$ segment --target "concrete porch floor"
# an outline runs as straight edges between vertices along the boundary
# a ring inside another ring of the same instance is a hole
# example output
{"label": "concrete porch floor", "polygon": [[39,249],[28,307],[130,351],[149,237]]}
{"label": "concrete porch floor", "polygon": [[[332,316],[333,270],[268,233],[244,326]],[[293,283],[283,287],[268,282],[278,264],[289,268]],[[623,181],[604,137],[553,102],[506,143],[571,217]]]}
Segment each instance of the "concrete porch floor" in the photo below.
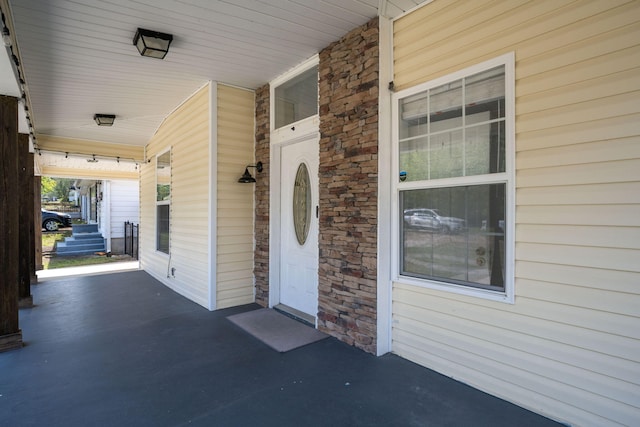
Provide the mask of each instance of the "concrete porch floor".
{"label": "concrete porch floor", "polygon": [[51,279],[31,288],[36,308],[21,310],[20,319],[25,345],[22,349],[0,354],[0,426],[405,426],[553,426],[554,422],[393,355],[378,357],[367,354],[331,338],[282,354],[276,352],[227,320],[225,316],[259,308],[254,304],[214,312],[210,312],[173,292],[142,271]]}

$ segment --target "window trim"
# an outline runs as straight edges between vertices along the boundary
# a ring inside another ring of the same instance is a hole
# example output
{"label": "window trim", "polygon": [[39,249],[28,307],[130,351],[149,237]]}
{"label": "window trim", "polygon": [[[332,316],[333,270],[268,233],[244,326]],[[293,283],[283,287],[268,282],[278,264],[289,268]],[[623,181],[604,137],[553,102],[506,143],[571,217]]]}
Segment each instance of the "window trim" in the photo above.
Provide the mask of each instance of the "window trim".
{"label": "window trim", "polygon": [[[315,54],[298,66],[291,70],[277,77],[269,83],[269,92],[270,112],[269,116],[271,133],[270,138],[272,144],[276,144],[284,142],[296,137],[317,131],[319,124],[319,113],[276,129],[275,126],[275,89],[279,86],[300,75],[312,68],[319,67],[319,54]],[[319,92],[318,94],[318,109],[319,107]],[[318,80],[318,92],[319,90],[319,78]]]}
{"label": "window trim", "polygon": [[[167,153],[169,154],[169,168],[172,169],[172,149],[170,147],[155,155],[155,165],[154,169],[155,187],[155,210],[154,214],[155,220],[155,252],[160,255],[169,257],[171,252],[171,202],[173,198],[171,178],[169,183],[170,193],[169,200],[157,200],[158,196],[158,158]],[[159,249],[158,234],[159,219],[158,216],[158,206],[169,206],[169,229],[168,233],[169,235],[168,250],[165,252]]]}
{"label": "window trim", "polygon": [[[515,209],[516,205],[515,160],[515,56],[513,51],[494,58],[398,92],[392,95],[392,153],[391,164],[392,178],[391,182],[392,192],[392,237],[391,241],[392,269],[392,280],[398,283],[513,304],[515,300],[514,284],[515,280]],[[446,178],[431,181],[427,187],[423,181],[400,182],[398,178],[400,173],[399,162],[399,103],[402,99],[442,85],[499,66],[504,66],[505,70],[505,172],[473,176]],[[505,205],[506,226],[505,235],[505,283],[503,291],[490,290],[430,279],[417,278],[401,274],[400,225],[403,218],[400,212],[400,191],[417,189],[444,188],[467,185],[493,184],[491,183],[506,183]]]}

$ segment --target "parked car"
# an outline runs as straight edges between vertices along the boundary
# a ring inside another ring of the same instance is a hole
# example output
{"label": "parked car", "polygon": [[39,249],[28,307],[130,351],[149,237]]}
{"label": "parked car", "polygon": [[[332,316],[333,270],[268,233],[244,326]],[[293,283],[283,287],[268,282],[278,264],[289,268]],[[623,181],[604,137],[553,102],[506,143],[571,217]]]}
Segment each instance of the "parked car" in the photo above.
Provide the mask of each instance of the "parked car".
{"label": "parked car", "polygon": [[69,227],[72,225],[72,221],[70,215],[52,211],[41,209],[42,215],[42,226],[45,230],[49,231],[53,231],[57,230],[61,226],[65,227]]}
{"label": "parked car", "polygon": [[407,226],[413,227],[446,233],[457,233],[462,231],[465,227],[465,220],[458,218],[441,216],[437,209],[429,209],[419,208],[417,209],[408,209],[404,211],[404,221]]}

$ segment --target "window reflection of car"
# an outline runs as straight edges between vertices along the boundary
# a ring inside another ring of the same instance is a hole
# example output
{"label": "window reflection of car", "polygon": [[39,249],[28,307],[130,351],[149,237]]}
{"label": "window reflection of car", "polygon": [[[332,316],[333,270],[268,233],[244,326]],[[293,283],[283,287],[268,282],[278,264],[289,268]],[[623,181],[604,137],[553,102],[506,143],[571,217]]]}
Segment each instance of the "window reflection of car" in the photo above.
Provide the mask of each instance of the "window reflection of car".
{"label": "window reflection of car", "polygon": [[447,233],[457,233],[462,231],[465,226],[465,222],[463,219],[452,217],[445,217],[440,215],[438,209],[429,209],[420,208],[416,209],[406,209],[404,212],[404,221],[407,226]]}

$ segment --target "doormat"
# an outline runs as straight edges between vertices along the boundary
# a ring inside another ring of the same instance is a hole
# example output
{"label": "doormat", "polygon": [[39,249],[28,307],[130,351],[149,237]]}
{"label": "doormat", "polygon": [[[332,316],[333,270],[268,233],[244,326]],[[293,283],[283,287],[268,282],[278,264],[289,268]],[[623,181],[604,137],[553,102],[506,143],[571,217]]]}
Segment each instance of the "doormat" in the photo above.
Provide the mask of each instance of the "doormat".
{"label": "doormat", "polygon": [[274,349],[279,352],[285,352],[328,338],[328,335],[277,312],[272,309],[263,308],[226,317],[232,322]]}

